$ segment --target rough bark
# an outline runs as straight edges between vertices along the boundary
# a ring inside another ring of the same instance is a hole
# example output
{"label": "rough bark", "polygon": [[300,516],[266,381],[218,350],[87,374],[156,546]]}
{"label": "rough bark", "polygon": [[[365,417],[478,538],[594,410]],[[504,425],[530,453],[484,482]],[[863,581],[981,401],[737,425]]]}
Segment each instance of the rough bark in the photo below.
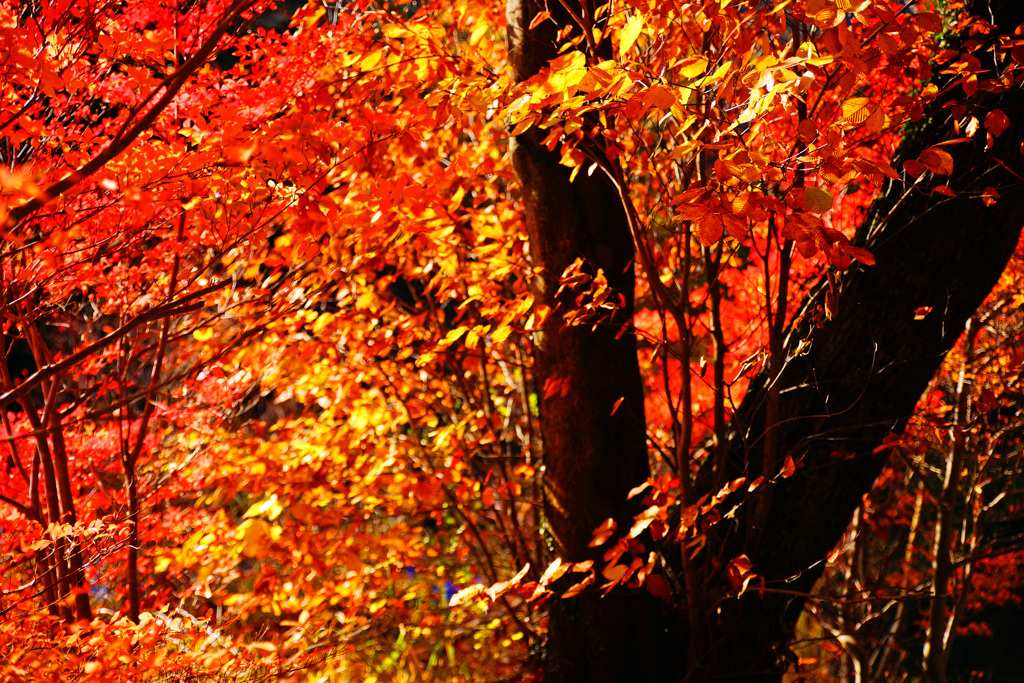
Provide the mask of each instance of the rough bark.
{"label": "rough bark", "polygon": [[[954,174],[947,183],[959,194],[955,199],[917,189],[900,201],[906,188],[897,183],[878,201],[864,232],[878,265],[845,272],[831,320],[806,334],[807,352],[788,359],[779,380],[781,403],[776,435],[781,453],[795,456],[801,467],[796,475],[777,484],[757,547],[743,547],[743,539],[750,537],[742,527],[730,534],[729,555],[748,554],[768,585],[788,592],[749,595],[725,608],[709,641],[719,644],[702,679],[780,680],[778,659],[804,605],[804,599],[791,593],[809,593],[824,567],[824,559],[840,540],[853,514],[887,461],[888,451],[877,450],[887,435],[902,431],[919,398],[971,316],[993,288],[1018,243],[1024,223],[1024,169],[1019,162],[1019,150],[1024,137],[1024,91],[980,94],[968,107],[981,121],[995,107],[1011,113],[1012,125],[986,153],[982,134],[974,142],[945,148],[954,156]],[[752,387],[738,410],[731,450],[732,465],[738,472],[763,449],[767,389],[762,385]],[[920,151],[951,136],[947,110],[939,110],[909,132],[899,156],[914,159]],[[1010,0],[985,3],[1000,29],[1008,32],[1024,21],[1024,5]],[[979,197],[986,187],[998,188],[1002,198],[987,208]],[[792,356],[801,339],[800,330],[791,330],[786,352]],[[822,303],[823,287],[805,304],[805,310]],[[924,319],[915,321],[915,309],[932,308]],[[997,163],[996,158],[1015,168],[1016,174]],[[751,517],[740,518],[738,526],[751,524]],[[921,187],[943,184],[936,178]]]}
{"label": "rough bark", "polygon": [[[722,586],[708,585],[705,650],[686,663],[675,660],[688,649],[684,630],[665,628],[677,623],[640,595],[619,595],[601,600],[591,595],[552,604],[545,681],[671,680],[684,673],[688,680],[779,680],[787,664],[781,656],[805,601],[796,593],[809,593],[855,510],[885,464],[888,452],[876,451],[887,435],[902,430],[920,396],[973,312],[992,289],[1017,244],[1024,221],[1024,190],[1019,177],[993,161],[994,157],[1014,166],[1024,134],[1021,91],[985,94],[969,104],[979,119],[996,106],[1011,113],[1012,125],[986,153],[983,140],[946,148],[954,157],[955,173],[948,183],[960,196],[950,199],[923,189],[940,183],[930,181],[904,198],[905,185],[894,184],[875,206],[868,243],[878,264],[845,272],[830,321],[815,330],[790,330],[779,388],[773,451],[799,460],[798,474],[775,485],[767,505],[745,504],[738,519],[722,533],[722,563],[745,552],[770,589],[762,596],[753,591],[740,600],[717,599],[729,591]],[[637,367],[635,341],[629,334],[616,338],[616,326],[564,328],[557,313],[536,338],[536,375],[541,388],[549,377],[568,377],[570,390],[539,402],[546,468],[547,520],[558,553],[570,560],[586,559],[592,529],[606,517],[629,518],[624,494],[647,475],[641,381]],[[632,248],[626,218],[609,183],[599,173],[568,183],[568,172],[530,130],[513,143],[513,160],[522,188],[533,261],[542,270],[537,286],[540,302],[554,305],[559,274],[578,256],[593,270],[601,267],[627,304],[618,312],[622,321],[632,316],[633,285]],[[533,0],[510,0],[508,5],[510,56],[518,80],[529,78],[555,56],[553,22],[526,29],[538,11],[550,10],[559,26],[574,21],[563,6],[586,18],[578,2],[542,5]],[[737,475],[747,473],[752,462],[764,462],[768,389],[755,381],[736,414],[727,463]],[[901,154],[905,159],[948,137],[947,110],[937,109],[906,138]],[[991,0],[985,8],[1004,32],[1024,21],[1024,6],[1010,0]],[[997,187],[1003,197],[988,208],[979,197],[985,187]],[[819,289],[804,308],[817,307],[824,293]],[[914,320],[919,307],[933,308],[923,320]],[[712,584],[722,581],[721,572],[707,569]]]}
{"label": "rough bark", "polygon": [[[541,270],[535,285],[538,301],[556,309],[534,340],[536,382],[543,389],[550,377],[568,380],[567,391],[540,400],[540,422],[545,462],[545,516],[557,554],[573,562],[596,556],[588,546],[594,529],[609,516],[628,526],[632,510],[626,499],[628,491],[649,477],[643,397],[635,337],[621,328],[632,320],[634,287],[633,246],[624,210],[612,184],[601,173],[581,174],[570,184],[569,169],[558,164],[559,156],[538,144],[543,135],[532,129],[513,142],[513,162],[521,185],[533,265]],[[576,599],[555,601],[551,608],[545,681],[581,681],[666,680],[667,657],[656,644],[660,635],[661,607],[645,593],[613,594],[602,600],[589,592]],[[624,303],[614,317],[593,328],[589,325],[565,327],[556,296],[562,272],[579,257],[592,275],[600,268]],[[534,30],[526,30],[538,10],[550,9],[562,25],[572,21],[561,6],[526,0],[510,0],[508,7],[511,60],[519,81],[536,74],[556,54],[553,24],[546,21]],[[569,2],[578,14],[593,16],[593,9]]]}

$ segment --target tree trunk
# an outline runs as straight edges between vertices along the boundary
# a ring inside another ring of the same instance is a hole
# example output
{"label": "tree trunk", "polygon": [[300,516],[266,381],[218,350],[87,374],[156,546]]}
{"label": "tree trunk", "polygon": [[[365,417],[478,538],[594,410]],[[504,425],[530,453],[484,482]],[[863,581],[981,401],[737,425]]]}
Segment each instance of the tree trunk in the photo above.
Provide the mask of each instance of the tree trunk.
{"label": "tree trunk", "polygon": [[[1024,92],[1018,87],[1004,93],[980,94],[965,105],[982,122],[988,112],[999,107],[1011,115],[1011,125],[986,152],[984,132],[969,143],[944,147],[954,156],[954,173],[947,183],[959,196],[950,199],[926,189],[944,182],[933,178],[901,200],[907,188],[897,182],[877,202],[863,232],[878,264],[872,267],[857,266],[844,274],[831,320],[802,336],[811,344],[803,355],[794,355],[801,338],[800,329],[791,330],[787,345],[788,359],[779,380],[780,412],[776,430],[780,454],[792,455],[800,465],[796,475],[775,485],[763,531],[755,548],[742,545],[752,518],[740,516],[723,561],[745,553],[753,560],[753,571],[766,578],[766,587],[787,590],[759,597],[756,590],[726,605],[708,642],[719,643],[701,680],[780,680],[780,656],[806,601],[792,593],[809,593],[823,570],[825,557],[837,545],[856,509],[887,461],[889,451],[879,448],[887,434],[902,432],[919,398],[976,309],[992,290],[1018,244],[1024,219],[1024,186],[1019,151],[1024,135],[1024,120],[1017,114],[1024,105]],[[730,450],[731,464],[738,472],[764,448],[766,392],[764,380],[751,386],[737,413]],[[949,138],[953,129],[947,114],[936,105],[936,113],[909,129],[898,157],[914,159],[923,149]],[[1012,0],[986,2],[999,29],[1007,34],[1024,20],[1024,4]],[[990,186],[1002,195],[996,204],[987,208],[979,196]],[[805,312],[822,304],[824,285],[804,305]],[[916,321],[915,311],[925,306],[932,311]],[[1017,168],[1010,173],[993,158]]]}
{"label": "tree trunk", "polygon": [[[544,133],[532,129],[513,142],[513,161],[522,189],[533,267],[541,269],[535,284],[537,301],[555,309],[534,339],[536,381],[540,394],[540,423],[545,465],[545,511],[547,526],[558,555],[571,562],[597,557],[589,546],[594,528],[610,516],[628,527],[635,511],[626,499],[629,490],[649,477],[642,388],[635,337],[622,326],[632,324],[634,291],[633,244],[624,209],[611,182],[600,172],[569,180],[570,169],[558,164],[560,156],[539,145]],[[668,648],[657,645],[663,630],[660,604],[645,593],[613,593],[604,599],[588,590],[577,598],[555,601],[551,607],[545,681],[614,682],[629,680],[668,680]],[[510,56],[518,81],[531,77],[556,56],[554,23],[545,21],[533,30],[527,29],[536,13],[548,8],[561,26],[573,22],[562,6],[527,0],[511,0],[508,5]],[[593,329],[590,325],[567,327],[557,306],[567,301],[556,296],[561,275],[579,257],[591,275],[601,268],[622,305],[616,314]],[[545,399],[544,388],[551,379],[565,380],[561,390]],[[593,8],[568,1],[578,15],[593,16]]]}
{"label": "tree trunk", "polygon": [[[878,265],[854,268],[843,275],[831,320],[814,330],[790,329],[778,386],[773,452],[799,462],[797,474],[776,484],[766,505],[746,504],[730,528],[722,524],[722,564],[746,552],[769,589],[761,596],[753,589],[740,600],[728,599],[722,571],[706,568],[714,584],[698,603],[711,606],[701,622],[710,625],[699,641],[711,644],[687,663],[676,661],[687,649],[688,634],[673,627],[683,619],[665,615],[643,595],[614,594],[601,600],[595,592],[552,604],[545,681],[659,681],[686,677],[690,680],[777,681],[788,665],[785,646],[809,593],[860,502],[884,466],[889,453],[878,448],[888,434],[902,431],[917,401],[969,319],[993,287],[1017,245],[1024,219],[1024,189],[1018,177],[991,160],[1016,161],[1024,134],[1020,89],[965,101],[980,121],[995,107],[1009,112],[1013,124],[986,153],[983,140],[944,148],[954,156],[955,170],[948,183],[960,195],[952,199],[926,190],[942,181],[929,180],[904,198],[906,186],[896,182],[878,201],[864,232]],[[628,522],[627,491],[648,476],[642,394],[634,337],[618,328],[633,315],[633,251],[626,217],[610,183],[598,173],[568,182],[569,170],[541,145],[539,132],[531,129],[513,141],[513,161],[521,185],[534,266],[541,269],[536,286],[539,302],[556,307],[559,276],[578,257],[592,273],[600,267],[625,303],[611,324],[565,328],[557,309],[535,338],[537,387],[544,387],[550,378],[567,378],[569,390],[539,401],[546,472],[546,515],[557,553],[569,560],[587,559],[592,529],[608,516]],[[565,7],[586,20],[595,8],[586,1],[540,4],[535,0],[508,0],[510,58],[519,81],[529,78],[555,57],[555,26],[576,23]],[[767,387],[764,378],[753,382],[734,419],[726,464],[738,476],[748,471],[748,463],[764,463]],[[937,112],[911,129],[900,152],[903,159],[915,158],[924,149],[949,137],[947,114]],[[1006,34],[1024,19],[1024,2],[993,0],[985,5]],[[979,197],[986,187],[998,188],[1002,198],[987,208]],[[697,497],[714,487],[707,471],[698,478]],[[527,28],[540,10],[549,10],[555,20]],[[804,305],[809,311],[823,302],[824,285]],[[927,317],[914,320],[920,307],[932,307]],[[801,341],[811,342],[799,356],[795,351]]]}

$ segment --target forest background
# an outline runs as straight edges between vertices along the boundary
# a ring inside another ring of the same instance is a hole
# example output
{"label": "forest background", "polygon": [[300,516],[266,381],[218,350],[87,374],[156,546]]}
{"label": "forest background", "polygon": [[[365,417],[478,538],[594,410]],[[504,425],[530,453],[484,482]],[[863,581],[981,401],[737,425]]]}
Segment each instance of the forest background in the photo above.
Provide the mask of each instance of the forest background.
{"label": "forest background", "polygon": [[0,674],[5,680],[618,681],[955,679],[1020,672],[1021,597],[1024,525],[1021,497],[1022,260],[1021,78],[1024,8],[1012,1],[919,3],[884,0],[508,1],[273,3],[249,0],[3,0],[0,4],[0,342]]}

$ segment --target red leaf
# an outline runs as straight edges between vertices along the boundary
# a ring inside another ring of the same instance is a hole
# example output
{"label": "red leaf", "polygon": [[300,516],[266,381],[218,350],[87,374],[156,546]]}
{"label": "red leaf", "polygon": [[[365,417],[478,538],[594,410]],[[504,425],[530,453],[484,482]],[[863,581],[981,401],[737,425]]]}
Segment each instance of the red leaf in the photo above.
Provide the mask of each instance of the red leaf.
{"label": "red leaf", "polygon": [[853,258],[862,263],[870,266],[876,263],[875,259],[871,252],[863,248],[850,245],[840,245],[840,248]]}
{"label": "red leaf", "polygon": [[643,585],[651,595],[667,603],[672,598],[672,588],[666,578],[658,574],[651,574],[647,578]]}
{"label": "red leaf", "polygon": [[941,33],[944,27],[941,17],[937,14],[928,12],[921,12],[912,16],[922,30],[929,33]]}
{"label": "red leaf", "polygon": [[921,176],[927,169],[921,162],[911,159],[903,162],[904,169],[912,176],[915,177]]}

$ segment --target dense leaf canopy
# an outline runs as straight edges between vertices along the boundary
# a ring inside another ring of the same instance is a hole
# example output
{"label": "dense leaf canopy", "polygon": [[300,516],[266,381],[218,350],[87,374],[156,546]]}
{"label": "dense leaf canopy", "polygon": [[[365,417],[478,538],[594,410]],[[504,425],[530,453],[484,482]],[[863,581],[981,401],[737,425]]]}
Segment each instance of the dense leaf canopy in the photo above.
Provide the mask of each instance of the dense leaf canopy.
{"label": "dense leaf canopy", "polygon": [[[567,1],[275,3],[258,0],[0,0],[0,678],[14,680],[540,680],[558,680],[565,643],[590,658],[563,606],[627,604],[635,596],[686,654],[665,656],[675,677],[723,675],[725,628],[761,603],[772,624],[742,664],[812,677],[925,675],[942,681],[959,633],[991,634],[985,611],[1019,602],[1022,330],[1021,249],[977,312],[1017,243],[1024,218],[1019,111],[1024,45],[1006,11],[985,16],[962,4],[876,0]],[[945,299],[899,284],[872,299],[870,279],[917,272],[891,246],[919,255],[944,248]],[[801,514],[834,518],[805,549],[761,547]],[[892,415],[872,403],[876,377],[902,382],[911,402]],[[866,361],[836,344],[845,320],[862,329],[879,352]],[[979,230],[943,233],[942,214]],[[968,331],[925,387],[969,317]],[[860,481],[841,468],[865,461]],[[840,472],[833,492],[818,472]],[[886,315],[859,317],[866,301]]]}

